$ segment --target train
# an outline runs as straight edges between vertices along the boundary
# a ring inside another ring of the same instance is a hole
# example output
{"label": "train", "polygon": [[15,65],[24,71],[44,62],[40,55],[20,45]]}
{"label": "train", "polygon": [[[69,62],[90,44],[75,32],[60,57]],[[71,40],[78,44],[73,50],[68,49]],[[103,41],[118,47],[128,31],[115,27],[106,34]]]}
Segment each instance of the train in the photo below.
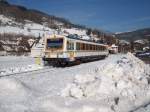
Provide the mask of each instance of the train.
{"label": "train", "polygon": [[47,37],[45,37],[44,48],[43,58],[42,58],[45,63],[56,65],[60,65],[64,66],[74,62],[75,63],[80,64],[80,63],[89,61],[96,60],[104,58],[109,55],[108,46],[108,45],[92,41],[88,40],[86,40],[79,38],[75,35],[67,35],[69,36],[61,35],[57,35],[53,34],[55,35],[50,35]]}

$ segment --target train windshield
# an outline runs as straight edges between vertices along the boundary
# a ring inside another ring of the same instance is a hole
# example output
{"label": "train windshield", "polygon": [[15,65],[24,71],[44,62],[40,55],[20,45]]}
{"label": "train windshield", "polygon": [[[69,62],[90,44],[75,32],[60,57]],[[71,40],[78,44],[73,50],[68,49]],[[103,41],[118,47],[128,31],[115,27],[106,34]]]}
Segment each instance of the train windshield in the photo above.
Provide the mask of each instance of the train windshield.
{"label": "train windshield", "polygon": [[63,39],[61,38],[57,38],[53,39],[47,39],[47,48],[54,48],[59,49],[63,47]]}

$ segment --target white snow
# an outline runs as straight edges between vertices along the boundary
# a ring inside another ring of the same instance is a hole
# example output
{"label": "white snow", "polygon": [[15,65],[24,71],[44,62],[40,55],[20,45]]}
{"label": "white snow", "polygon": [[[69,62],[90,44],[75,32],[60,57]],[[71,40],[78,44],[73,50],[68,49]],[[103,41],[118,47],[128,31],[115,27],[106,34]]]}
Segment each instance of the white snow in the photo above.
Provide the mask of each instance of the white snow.
{"label": "white snow", "polygon": [[91,40],[91,37],[86,35],[82,35],[81,38],[82,39],[87,40]]}
{"label": "white snow", "polygon": [[149,41],[145,39],[141,40],[143,39],[134,41],[134,43],[143,44],[149,43],[147,42]]}
{"label": "white snow", "polygon": [[38,70],[44,68],[42,66],[35,64],[31,64],[33,65],[22,66],[24,67],[20,66],[22,67],[13,67],[5,69],[1,69],[0,72],[0,76],[3,76],[15,73],[25,72],[30,71]]}
{"label": "white snow", "polygon": [[43,67],[42,62],[41,65],[36,64],[36,59],[30,57],[26,57],[22,56],[21,57],[11,56],[7,56],[5,57],[0,57],[0,76],[2,76],[10,74],[23,72],[37,70],[42,69]]}
{"label": "white snow", "polygon": [[86,35],[86,30],[78,29],[79,28],[74,28],[68,29],[65,28],[61,30],[64,31],[68,33],[69,34],[76,34],[80,36],[85,35]]}
{"label": "white snow", "polygon": [[25,24],[19,23],[14,21],[14,18],[9,18],[3,15],[0,15],[0,21],[3,23],[1,23],[2,25],[0,27],[0,33],[3,33],[1,34],[5,33],[20,34],[22,34],[32,36],[39,37],[37,36],[42,36],[48,33],[50,34],[54,32],[53,31],[52,29],[40,24],[35,23],[31,21],[29,23],[29,20],[24,21],[26,22]]}
{"label": "white snow", "polygon": [[130,43],[128,41],[124,40],[119,40],[119,44],[125,45],[129,45]]}
{"label": "white snow", "polygon": [[[149,77],[150,73],[150,71],[149,66],[145,65],[144,62],[143,62],[135,57],[130,53],[128,53],[128,55],[118,60],[114,63],[104,64],[103,66],[99,66],[98,70],[90,75],[88,74],[89,75],[83,74],[85,75],[78,74],[80,75],[75,76],[73,83],[69,84],[68,85],[62,92],[62,96],[68,96],[81,99],[82,98],[88,98],[93,97],[101,99],[110,97],[111,98],[118,97],[120,101],[125,99],[130,102],[134,102],[133,106],[137,106],[138,104],[134,103],[138,101],[138,98],[140,98],[144,95],[146,97],[150,98],[149,94],[147,94],[149,91],[149,83],[147,78]],[[115,109],[118,111],[124,111],[119,108],[123,105],[121,104],[116,104],[119,106]],[[133,108],[130,107],[125,109],[128,110],[128,111]]]}
{"label": "white snow", "polygon": [[[31,74],[25,75],[25,74],[0,78],[0,112],[36,112],[98,112],[128,112],[134,110],[136,110],[132,112],[148,112],[150,109],[150,92],[149,83],[150,67],[129,53],[124,55],[123,54],[111,55],[104,60],[97,61],[79,65],[71,67],[61,68],[50,68],[48,72],[44,72],[35,74]],[[6,56],[4,60],[9,59],[8,61],[3,61],[3,67],[7,63],[14,63],[15,68],[15,62],[21,58],[19,57],[10,58]],[[29,63],[22,62],[23,67],[33,63],[33,59],[23,57],[22,61],[25,60]],[[0,57],[0,61],[4,59]],[[10,68],[12,64],[10,64],[8,68]],[[20,66],[21,62],[19,60]],[[146,106],[144,105],[149,104]]]}

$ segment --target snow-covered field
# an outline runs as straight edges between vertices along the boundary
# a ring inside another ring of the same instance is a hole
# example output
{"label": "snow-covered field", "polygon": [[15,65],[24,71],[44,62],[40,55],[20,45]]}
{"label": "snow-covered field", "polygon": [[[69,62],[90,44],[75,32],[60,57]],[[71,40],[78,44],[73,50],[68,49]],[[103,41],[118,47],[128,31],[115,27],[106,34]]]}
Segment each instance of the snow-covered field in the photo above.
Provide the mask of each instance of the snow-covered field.
{"label": "snow-covered field", "polygon": [[[117,55],[111,55],[104,60],[97,61],[79,65],[71,67],[61,68],[50,68],[48,71],[36,73],[16,75],[15,76],[3,77],[0,78],[0,112],[131,112],[129,111],[138,112],[150,112],[150,75],[150,66],[145,64],[140,60],[135,57],[130,53],[126,55],[119,54]],[[8,68],[18,66],[27,66],[35,63],[33,58],[25,57],[11,57],[13,58],[5,57],[0,57],[0,64],[3,65],[0,70],[5,66]]]}

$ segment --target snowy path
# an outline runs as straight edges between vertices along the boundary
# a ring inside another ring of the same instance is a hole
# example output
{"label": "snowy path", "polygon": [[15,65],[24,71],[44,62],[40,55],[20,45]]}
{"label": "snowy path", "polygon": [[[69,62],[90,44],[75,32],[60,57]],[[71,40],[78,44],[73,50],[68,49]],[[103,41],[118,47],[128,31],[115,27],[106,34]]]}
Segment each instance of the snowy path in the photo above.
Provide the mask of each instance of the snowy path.
{"label": "snowy path", "polygon": [[[114,97],[112,92],[112,96],[106,96],[108,97],[102,96],[103,97],[97,96],[95,96],[87,98],[83,96],[83,98],[78,98],[75,96],[62,97],[62,95],[61,91],[65,89],[69,83],[70,84],[71,84],[75,82],[74,77],[78,78],[78,83],[80,86],[80,78],[82,79],[82,83],[84,82],[83,81],[93,80],[93,77],[89,76],[89,75],[97,72],[98,74],[102,72],[103,71],[100,67],[108,65],[111,63],[115,63],[119,59],[125,55],[112,55],[108,57],[107,56],[106,60],[102,60],[79,65],[71,67],[61,68],[50,68],[50,69],[45,71],[45,72],[34,73],[30,72],[28,74],[24,74],[13,76],[0,78],[0,112],[26,112],[24,111],[31,112],[126,112],[125,108],[129,108],[133,106],[135,102],[126,102],[126,98],[122,98],[122,102],[118,102],[123,104],[125,106],[121,108],[125,110],[118,111],[114,109],[117,108],[114,104]],[[15,59],[16,60],[11,60],[13,64],[17,60]],[[95,90],[91,88],[90,91],[94,92]],[[32,63],[32,59],[30,60],[29,58],[29,62]],[[96,83],[92,81],[91,84]],[[74,86],[71,88],[75,90]],[[87,85],[90,84],[88,81]],[[75,94],[73,95],[77,95],[79,94]],[[115,74],[115,69],[114,72]],[[89,77],[90,79],[87,78]],[[106,87],[107,89],[107,84]],[[141,103],[140,101],[139,104]],[[144,111],[147,112],[149,111]]]}

